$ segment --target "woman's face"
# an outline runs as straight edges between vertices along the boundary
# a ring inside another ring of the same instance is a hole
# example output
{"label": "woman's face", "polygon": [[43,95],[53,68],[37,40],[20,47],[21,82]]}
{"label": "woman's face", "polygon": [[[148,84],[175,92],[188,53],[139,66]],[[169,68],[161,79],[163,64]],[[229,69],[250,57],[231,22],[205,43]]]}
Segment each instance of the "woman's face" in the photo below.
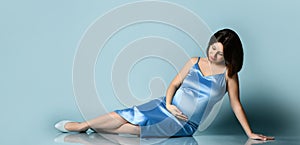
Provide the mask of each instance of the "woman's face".
{"label": "woman's face", "polygon": [[222,43],[218,42],[214,43],[209,47],[208,53],[208,57],[209,61],[211,61],[213,63],[218,63],[216,64],[224,63],[223,48],[223,47]]}

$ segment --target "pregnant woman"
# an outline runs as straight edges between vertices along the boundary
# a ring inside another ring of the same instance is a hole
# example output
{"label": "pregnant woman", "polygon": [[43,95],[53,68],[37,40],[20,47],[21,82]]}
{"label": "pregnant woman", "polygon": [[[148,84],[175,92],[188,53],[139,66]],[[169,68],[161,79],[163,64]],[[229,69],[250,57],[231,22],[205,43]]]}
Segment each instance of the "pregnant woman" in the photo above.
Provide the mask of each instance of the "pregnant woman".
{"label": "pregnant woman", "polygon": [[216,103],[222,99],[226,92],[228,92],[231,106],[237,118],[244,130],[247,136],[252,139],[269,140],[275,138],[253,133],[248,122],[239,98],[239,89],[238,72],[241,70],[243,62],[243,50],[241,42],[238,35],[232,30],[228,29],[224,29],[215,33],[210,39],[207,49],[207,58],[194,57],[189,60],[182,69],[175,77],[170,84],[167,90],[166,95],[148,102],[144,104],[121,110],[115,110],[115,111],[85,122],[77,122],[66,120],[58,122],[54,127],[63,132],[83,132],[89,129],[92,129],[97,132],[136,134],[142,137],[162,137],[189,136],[193,135],[199,126],[208,117]]}

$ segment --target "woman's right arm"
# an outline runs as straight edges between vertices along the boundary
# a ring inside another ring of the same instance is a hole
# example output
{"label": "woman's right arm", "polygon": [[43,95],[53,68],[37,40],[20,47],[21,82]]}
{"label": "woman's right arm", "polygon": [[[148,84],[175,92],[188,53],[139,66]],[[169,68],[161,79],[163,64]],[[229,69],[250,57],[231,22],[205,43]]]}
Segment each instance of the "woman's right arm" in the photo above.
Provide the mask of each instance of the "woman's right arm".
{"label": "woman's right arm", "polygon": [[187,117],[184,115],[182,113],[176,106],[172,105],[172,100],[175,93],[178,88],[179,88],[187,74],[188,74],[190,68],[196,63],[198,58],[194,57],[190,59],[189,59],[182,69],[180,71],[171,82],[167,90],[166,95],[166,107],[168,110],[170,112],[175,116],[180,119],[185,120],[187,120]]}

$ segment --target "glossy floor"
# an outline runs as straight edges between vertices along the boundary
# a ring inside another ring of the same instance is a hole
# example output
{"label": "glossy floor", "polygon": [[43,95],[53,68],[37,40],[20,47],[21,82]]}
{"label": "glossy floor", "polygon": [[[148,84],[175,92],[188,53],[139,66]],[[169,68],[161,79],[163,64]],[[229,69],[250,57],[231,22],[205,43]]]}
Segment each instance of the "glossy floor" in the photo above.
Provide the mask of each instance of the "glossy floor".
{"label": "glossy floor", "polygon": [[54,139],[54,143],[67,144],[72,144],[95,145],[103,144],[108,145],[114,145],[118,144],[125,145],[133,145],[137,144],[140,145],[157,144],[170,145],[168,144],[175,145],[199,145],[203,144],[208,145],[252,145],[256,144],[279,145],[300,145],[300,139],[297,137],[276,137],[276,140],[270,141],[261,141],[249,139],[243,135],[202,135],[191,137],[169,138],[140,138],[135,136],[125,135],[121,135],[97,133],[92,133],[88,134],[84,133],[62,133],[57,135]]}

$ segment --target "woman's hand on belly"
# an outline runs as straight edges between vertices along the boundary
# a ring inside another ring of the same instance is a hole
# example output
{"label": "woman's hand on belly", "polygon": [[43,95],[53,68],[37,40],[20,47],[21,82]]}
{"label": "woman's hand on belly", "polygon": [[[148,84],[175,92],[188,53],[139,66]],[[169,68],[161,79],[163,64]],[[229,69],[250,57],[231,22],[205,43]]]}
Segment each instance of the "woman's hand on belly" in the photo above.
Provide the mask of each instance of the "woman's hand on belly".
{"label": "woman's hand on belly", "polygon": [[188,120],[188,117],[181,112],[175,105],[167,104],[169,105],[166,105],[167,110],[173,115],[177,118],[181,120],[186,121]]}

